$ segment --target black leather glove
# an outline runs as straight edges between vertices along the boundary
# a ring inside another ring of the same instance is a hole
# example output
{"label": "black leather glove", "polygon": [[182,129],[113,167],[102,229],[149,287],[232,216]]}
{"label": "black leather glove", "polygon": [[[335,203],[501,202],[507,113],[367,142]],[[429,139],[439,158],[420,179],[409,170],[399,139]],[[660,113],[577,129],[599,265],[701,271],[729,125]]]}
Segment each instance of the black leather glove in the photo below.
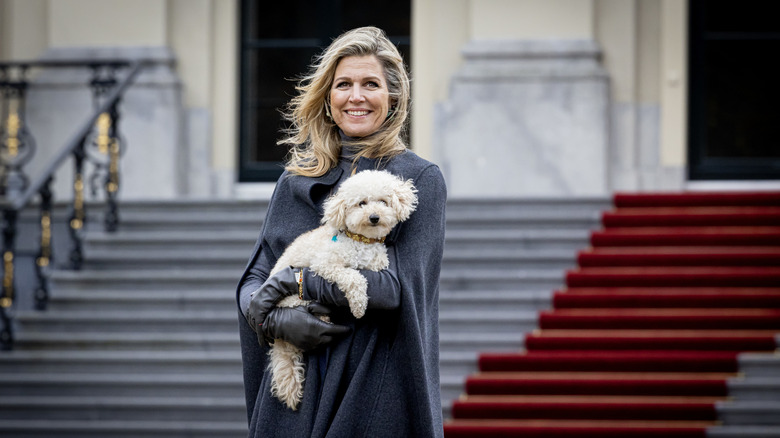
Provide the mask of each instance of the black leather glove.
{"label": "black leather glove", "polygon": [[267,315],[276,305],[279,301],[288,296],[298,293],[298,283],[294,271],[291,267],[286,267],[269,277],[258,290],[252,293],[251,299],[247,313],[247,320],[254,331],[259,334],[258,326],[262,325]]}
{"label": "black leather glove", "polygon": [[330,309],[320,303],[312,302],[308,305],[290,308],[274,308],[266,317],[264,322],[261,326],[262,330],[258,331],[258,340],[261,344],[264,340],[273,339],[281,339],[288,342],[304,351],[309,351],[331,342],[335,336],[346,334],[350,331],[350,327],[324,322],[315,315],[326,315],[330,313]]}

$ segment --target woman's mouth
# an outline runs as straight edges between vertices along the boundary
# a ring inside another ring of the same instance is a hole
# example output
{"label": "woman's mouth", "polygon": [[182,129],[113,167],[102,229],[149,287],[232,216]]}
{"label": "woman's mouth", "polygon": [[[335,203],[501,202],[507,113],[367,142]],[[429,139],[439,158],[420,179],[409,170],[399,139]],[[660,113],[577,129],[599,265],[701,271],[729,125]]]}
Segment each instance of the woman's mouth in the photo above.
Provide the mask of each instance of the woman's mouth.
{"label": "woman's mouth", "polygon": [[346,113],[351,116],[364,116],[368,114],[370,112],[367,110],[347,110]]}

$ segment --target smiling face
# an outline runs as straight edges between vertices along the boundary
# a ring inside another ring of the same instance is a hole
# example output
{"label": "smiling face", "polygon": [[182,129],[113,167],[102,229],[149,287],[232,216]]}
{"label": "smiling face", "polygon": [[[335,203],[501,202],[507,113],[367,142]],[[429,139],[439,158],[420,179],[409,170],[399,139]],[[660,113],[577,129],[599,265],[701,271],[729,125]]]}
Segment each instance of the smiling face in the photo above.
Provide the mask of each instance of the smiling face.
{"label": "smiling face", "polygon": [[334,122],[348,137],[365,137],[377,131],[387,117],[390,104],[390,100],[384,70],[378,59],[372,55],[366,56],[352,56],[343,58],[337,66],[333,83],[330,93],[331,114]]}

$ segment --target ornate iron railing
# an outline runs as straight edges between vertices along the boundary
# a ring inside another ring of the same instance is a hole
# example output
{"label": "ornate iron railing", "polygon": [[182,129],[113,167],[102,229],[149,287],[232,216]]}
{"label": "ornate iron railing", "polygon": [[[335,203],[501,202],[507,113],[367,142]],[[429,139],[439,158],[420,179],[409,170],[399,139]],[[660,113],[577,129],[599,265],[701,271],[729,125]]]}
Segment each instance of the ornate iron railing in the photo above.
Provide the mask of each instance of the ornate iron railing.
{"label": "ornate iron railing", "polygon": [[[43,311],[47,306],[49,295],[48,272],[52,263],[52,185],[54,174],[69,158],[73,158],[73,197],[68,225],[72,245],[68,259],[72,269],[80,269],[83,262],[83,237],[87,218],[84,192],[87,180],[94,195],[100,186],[104,189],[106,209],[104,220],[105,231],[116,231],[119,223],[117,195],[120,186],[119,161],[125,147],[117,129],[119,117],[118,106],[124,94],[144,67],[155,62],[150,60],[70,60],[65,61],[19,62],[0,62],[0,208],[3,214],[2,229],[2,256],[3,274],[0,295],[0,349],[12,349],[14,337],[11,315],[16,293],[16,242],[19,213],[38,196],[40,212],[40,237],[35,263],[37,282],[34,295],[35,308]],[[35,141],[25,123],[25,99],[29,84],[28,74],[33,70],[45,68],[87,68],[91,70],[90,85],[95,109],[36,178],[31,180],[23,168],[35,154]],[[92,176],[86,180],[84,163],[88,160],[95,166]]]}

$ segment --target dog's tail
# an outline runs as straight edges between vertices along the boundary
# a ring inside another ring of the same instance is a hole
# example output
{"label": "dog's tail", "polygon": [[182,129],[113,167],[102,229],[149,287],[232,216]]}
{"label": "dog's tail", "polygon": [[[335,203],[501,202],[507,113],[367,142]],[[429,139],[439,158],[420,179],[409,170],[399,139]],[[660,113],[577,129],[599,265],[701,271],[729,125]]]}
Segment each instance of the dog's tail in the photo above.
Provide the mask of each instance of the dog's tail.
{"label": "dog's tail", "polygon": [[268,367],[272,377],[271,382],[271,394],[276,397],[292,410],[295,411],[303,395],[304,369],[303,354],[301,350],[289,343],[277,338],[269,352],[270,361]]}

